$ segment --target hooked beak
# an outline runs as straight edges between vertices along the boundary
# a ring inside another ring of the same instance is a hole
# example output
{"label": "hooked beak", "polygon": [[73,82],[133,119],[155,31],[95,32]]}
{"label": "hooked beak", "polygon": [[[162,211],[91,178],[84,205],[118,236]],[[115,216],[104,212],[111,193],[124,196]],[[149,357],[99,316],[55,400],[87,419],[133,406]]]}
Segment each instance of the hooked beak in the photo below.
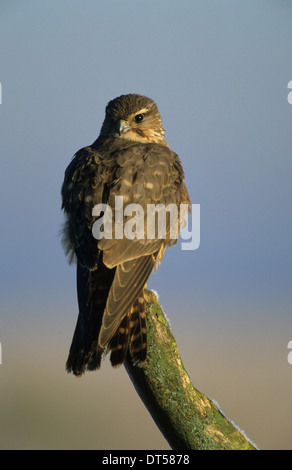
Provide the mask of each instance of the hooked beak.
{"label": "hooked beak", "polygon": [[131,129],[131,126],[129,126],[128,122],[124,120],[119,120],[116,128],[119,135],[120,135],[126,132],[130,129]]}

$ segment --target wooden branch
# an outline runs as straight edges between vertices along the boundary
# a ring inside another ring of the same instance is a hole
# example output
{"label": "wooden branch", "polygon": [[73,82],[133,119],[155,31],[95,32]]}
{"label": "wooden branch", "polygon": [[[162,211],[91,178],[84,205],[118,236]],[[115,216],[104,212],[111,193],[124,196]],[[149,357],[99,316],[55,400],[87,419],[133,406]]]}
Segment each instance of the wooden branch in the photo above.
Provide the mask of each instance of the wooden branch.
{"label": "wooden branch", "polygon": [[145,289],[145,298],[147,313],[147,324],[148,344],[147,361],[141,365],[134,366],[129,356],[125,363],[125,367],[135,387],[137,392],[172,449],[183,450],[256,450],[255,446],[225,417],[213,401],[198,391],[193,385],[182,363],[175,340],[165,316],[154,293]]}

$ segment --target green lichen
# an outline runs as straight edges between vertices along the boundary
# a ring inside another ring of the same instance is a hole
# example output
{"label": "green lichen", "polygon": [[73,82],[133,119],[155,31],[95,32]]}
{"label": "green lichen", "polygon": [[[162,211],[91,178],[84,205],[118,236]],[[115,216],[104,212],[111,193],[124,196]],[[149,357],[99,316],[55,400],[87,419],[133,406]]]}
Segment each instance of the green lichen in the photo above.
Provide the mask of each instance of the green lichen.
{"label": "green lichen", "polygon": [[221,412],[213,402],[194,387],[184,367],[178,351],[177,345],[166,318],[154,293],[146,289],[145,294],[147,318],[147,359],[144,365],[135,366],[128,360],[125,366],[140,396],[149,410],[158,426],[173,449],[180,449],[216,450],[231,449],[246,450],[255,448],[245,437]]}

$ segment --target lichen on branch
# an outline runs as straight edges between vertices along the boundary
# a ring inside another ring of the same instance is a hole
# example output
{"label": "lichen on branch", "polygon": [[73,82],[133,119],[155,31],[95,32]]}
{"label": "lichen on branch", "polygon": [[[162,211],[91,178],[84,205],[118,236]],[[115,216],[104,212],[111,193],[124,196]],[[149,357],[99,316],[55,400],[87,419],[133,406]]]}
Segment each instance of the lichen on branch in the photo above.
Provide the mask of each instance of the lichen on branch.
{"label": "lichen on branch", "polygon": [[135,387],[137,392],[172,449],[181,450],[256,450],[256,448],[234,424],[229,421],[215,403],[205,395],[198,391],[193,385],[180,357],[175,339],[162,309],[154,292],[145,289],[145,298],[147,317],[147,333],[148,341],[146,362],[142,364],[134,365],[129,355],[124,365]]}

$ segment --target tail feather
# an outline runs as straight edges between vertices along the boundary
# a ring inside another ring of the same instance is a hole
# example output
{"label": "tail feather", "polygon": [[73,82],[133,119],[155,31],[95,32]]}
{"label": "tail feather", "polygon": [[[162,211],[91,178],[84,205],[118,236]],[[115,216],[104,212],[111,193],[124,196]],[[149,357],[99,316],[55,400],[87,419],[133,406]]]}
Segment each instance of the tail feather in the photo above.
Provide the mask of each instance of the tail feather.
{"label": "tail feather", "polygon": [[110,352],[110,359],[112,366],[118,366],[123,363],[129,350],[134,363],[143,362],[146,358],[147,347],[146,324],[146,318],[144,306],[144,295],[142,291],[128,313],[123,318],[116,332],[106,347],[100,347],[98,340],[102,322],[103,315],[106,305],[109,290],[115,274],[115,269],[109,269],[105,267],[101,270],[90,271],[79,264],[77,266],[77,286],[79,310],[78,318],[66,366],[67,371],[72,373],[77,376],[81,376],[86,370],[92,371],[100,368],[102,356],[106,352]]}
{"label": "tail feather", "polygon": [[137,300],[136,304],[136,308],[131,317],[130,327],[132,326],[130,333],[130,338],[129,347],[130,351],[134,364],[145,361],[147,352],[147,334],[146,319],[143,290]]}
{"label": "tail feather", "polygon": [[132,307],[130,311],[123,319],[120,326],[117,331],[117,332],[111,340],[108,348],[111,352],[110,359],[112,366],[120,366],[125,360],[128,348],[132,357],[134,364],[145,361],[147,350],[147,341],[146,318],[144,304],[144,296],[142,292]]}
{"label": "tail feather", "polygon": [[129,315],[126,315],[123,319],[116,333],[109,343],[108,348],[111,351],[110,360],[113,367],[116,367],[122,364],[125,360],[128,348],[129,336]]}
{"label": "tail feather", "polygon": [[90,271],[77,263],[77,286],[79,310],[79,314],[66,365],[67,371],[72,373],[77,376],[81,375],[87,370],[94,370],[99,368],[104,350],[98,344],[98,337],[101,326],[103,312],[105,307],[109,289],[111,285],[115,269],[110,270],[106,268],[102,270]]}

